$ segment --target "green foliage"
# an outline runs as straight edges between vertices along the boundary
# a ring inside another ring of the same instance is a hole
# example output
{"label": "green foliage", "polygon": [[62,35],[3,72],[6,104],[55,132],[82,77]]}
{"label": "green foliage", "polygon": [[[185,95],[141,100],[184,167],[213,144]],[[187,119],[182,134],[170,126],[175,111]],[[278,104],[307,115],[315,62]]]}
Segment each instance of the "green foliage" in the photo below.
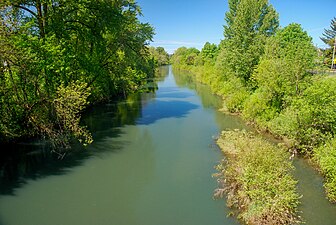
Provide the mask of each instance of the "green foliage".
{"label": "green foliage", "polygon": [[294,140],[296,145],[295,147],[301,149],[302,151],[311,153],[313,148],[322,144],[330,138],[335,136],[336,130],[336,113],[335,109],[336,105],[336,80],[332,79],[327,79],[321,76],[321,78],[314,80],[310,86],[303,91],[302,95],[292,100],[291,105],[282,112],[279,117],[271,121],[270,127],[274,132],[285,135]]}
{"label": "green foliage", "polygon": [[244,83],[241,79],[234,76],[230,76],[222,83],[220,88],[218,92],[220,95],[224,96],[224,104],[225,110],[227,110],[234,113],[236,112],[240,112],[243,108],[244,103],[247,98],[248,98],[250,94]]}
{"label": "green foliage", "polygon": [[252,77],[256,90],[247,101],[243,111],[244,115],[247,119],[257,121],[259,125],[267,126],[267,122],[273,119],[283,110],[288,106],[294,97],[301,95],[302,91],[311,83],[309,71],[313,68],[313,63],[317,54],[314,47],[311,42],[311,39],[299,24],[291,24],[286,27],[278,31],[274,37],[268,38],[265,49],[265,53],[254,72]]}
{"label": "green foliage", "polygon": [[296,190],[296,182],[291,174],[293,167],[289,159],[289,155],[285,150],[247,132],[235,130],[237,131],[224,131],[217,142],[220,147],[228,159],[220,163],[217,167],[219,171],[217,175],[224,185],[214,193],[219,196],[223,191],[227,193],[227,201],[229,206],[237,209],[238,216],[245,224],[295,224],[299,222],[298,212],[299,196]]}
{"label": "green foliage", "polygon": [[158,48],[153,47],[149,47],[149,51],[154,61],[154,64],[157,66],[168,65],[169,63],[169,55],[165,50],[163,47],[156,47]]}
{"label": "green foliage", "polygon": [[278,105],[273,103],[272,100],[273,97],[271,92],[269,92],[260,88],[259,89],[255,91],[252,95],[250,95],[244,103],[243,110],[243,117],[251,121],[255,121],[258,125],[263,127],[267,126],[267,122],[272,119],[278,114],[279,110]]}
{"label": "green foliage", "polygon": [[185,59],[187,51],[187,48],[185,47],[181,47],[176,50],[171,58],[171,60],[172,64],[176,66],[177,64],[179,67],[184,65],[185,63]]}
{"label": "green foliage", "polygon": [[227,23],[224,27],[224,36],[226,39],[224,40],[220,60],[223,60],[222,64],[232,71],[236,76],[241,78],[246,82],[248,81],[254,68],[258,63],[259,59],[263,53],[264,49],[265,39],[275,33],[279,23],[278,16],[276,12],[267,0],[258,1],[254,0],[231,0],[229,3],[229,12],[226,13],[226,21]]}
{"label": "green foliage", "polygon": [[[214,64],[218,53],[218,48],[216,44],[211,44],[208,42],[206,42],[201,51],[201,57],[203,61],[204,64]],[[200,64],[199,62],[198,64]]]}
{"label": "green foliage", "polygon": [[331,21],[330,29],[324,29],[324,33],[322,35],[321,40],[326,44],[330,45],[332,48],[334,45],[334,43],[336,35],[336,17],[334,17]]}
{"label": "green foliage", "polygon": [[[3,115],[0,119],[0,135],[1,141],[13,141],[20,137],[46,136],[54,140],[58,137],[75,137],[85,143],[91,142],[89,133],[79,125],[79,115],[85,105],[83,101],[87,96],[92,104],[120,95],[125,96],[140,89],[150,79],[154,77],[154,64],[148,50],[147,43],[151,40],[154,33],[152,28],[149,24],[140,22],[138,18],[141,14],[139,6],[132,0],[113,1],[69,0],[55,1],[25,0],[5,0],[0,2],[0,79],[2,83],[0,90],[0,111]],[[79,93],[83,94],[83,98],[73,102],[73,107],[67,93],[71,93],[75,96]],[[64,108],[59,105],[55,106],[55,102],[63,102]],[[70,111],[65,113],[67,107]],[[89,97],[86,93],[91,93]]]}
{"label": "green foliage", "polygon": [[58,141],[62,140],[63,143],[67,144],[71,140],[70,136],[75,136],[79,141],[85,145],[92,143],[92,136],[84,127],[80,126],[80,114],[82,110],[84,110],[88,103],[87,99],[90,94],[90,89],[86,89],[86,83],[74,82],[67,85],[68,86],[61,85],[57,88],[56,97],[54,100],[55,110],[56,115],[60,126],[62,138],[58,137],[51,139],[59,145]]}
{"label": "green foliage", "polygon": [[175,65],[180,67],[181,68],[186,68],[189,66],[195,66],[196,64],[196,62],[200,53],[201,52],[197,49],[195,48],[191,48],[181,47],[177,49],[171,59],[172,64],[176,64]]}
{"label": "green foliage", "polygon": [[322,145],[319,147],[314,149],[314,154],[315,152],[314,158],[318,163],[320,166],[322,172],[325,176],[325,182],[324,186],[325,186],[328,198],[333,202],[336,202],[336,140],[334,137],[333,139],[326,142],[326,144]]}

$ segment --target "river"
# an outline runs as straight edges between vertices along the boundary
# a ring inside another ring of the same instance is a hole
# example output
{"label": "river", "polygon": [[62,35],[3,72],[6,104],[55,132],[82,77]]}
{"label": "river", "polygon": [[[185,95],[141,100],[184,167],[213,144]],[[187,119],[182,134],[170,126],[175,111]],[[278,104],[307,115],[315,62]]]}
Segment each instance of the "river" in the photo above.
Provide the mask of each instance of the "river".
{"label": "river", "polygon": [[[169,66],[161,68],[161,77],[158,82],[158,90],[154,93],[145,93],[131,96],[124,101],[94,107],[85,117],[84,122],[92,132],[95,142],[86,148],[74,145],[74,153],[70,153],[61,161],[43,149],[43,143],[23,144],[11,150],[19,153],[11,153],[2,157],[0,171],[0,225],[90,225],[94,224],[105,225],[206,225],[228,225],[239,224],[237,220],[226,215],[230,212],[223,200],[212,200],[212,194],[217,185],[216,180],[210,176],[215,172],[214,167],[222,157],[221,153],[212,140],[222,129],[250,129],[237,117],[220,113],[217,109],[221,107],[221,99],[213,95],[205,85],[193,82],[191,78],[182,73],[174,72]],[[299,180],[299,192],[303,194],[301,210],[307,224],[330,225],[336,221],[336,208],[326,200],[323,193],[322,180],[303,160],[298,159],[294,162],[297,168],[295,175]]]}

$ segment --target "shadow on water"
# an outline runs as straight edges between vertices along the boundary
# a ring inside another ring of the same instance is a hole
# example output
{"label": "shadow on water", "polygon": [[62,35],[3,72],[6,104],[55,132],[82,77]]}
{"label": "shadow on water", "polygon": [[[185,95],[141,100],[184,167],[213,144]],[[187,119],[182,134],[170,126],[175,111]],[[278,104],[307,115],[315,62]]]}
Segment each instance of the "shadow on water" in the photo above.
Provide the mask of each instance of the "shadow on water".
{"label": "shadow on water", "polygon": [[115,138],[122,134],[121,126],[135,124],[137,119],[141,114],[141,103],[132,101],[132,104],[109,104],[97,106],[85,115],[83,121],[84,123],[92,133],[94,138],[94,143],[86,148],[78,144],[74,144],[71,149],[61,161],[56,154],[51,153],[51,149],[43,142],[22,143],[14,145],[1,146],[0,157],[0,195],[14,195],[16,189],[22,186],[30,179],[36,180],[52,175],[62,175],[68,173],[74,167],[80,166],[87,158],[108,152],[111,153],[120,151],[125,143],[117,142],[112,143],[112,148],[99,148],[99,143],[103,141],[107,138]]}
{"label": "shadow on water", "polygon": [[144,109],[143,107],[142,116],[137,120],[137,124],[143,125],[147,125],[153,123],[154,123],[158,120],[166,118],[181,118],[186,116],[190,111],[198,108],[198,106],[194,104],[188,102],[180,101],[164,101],[156,100],[147,105]]}
{"label": "shadow on water", "polygon": [[[98,105],[93,107],[87,111],[83,117],[83,122],[88,128],[92,134],[94,139],[94,143],[86,148],[76,144],[72,146],[72,149],[61,161],[57,155],[51,153],[49,148],[42,142],[23,143],[12,145],[0,146],[0,195],[15,195],[15,189],[22,187],[29,180],[34,180],[43,178],[52,175],[62,175],[67,173],[75,167],[82,165],[85,160],[94,156],[100,156],[104,157],[103,153],[111,153],[120,151],[126,143],[114,141],[111,148],[106,148],[100,147],[100,143],[109,138],[114,138],[119,137],[122,133],[122,127],[126,125],[147,124],[153,123],[160,119],[176,117],[179,118],[185,116],[190,111],[198,107],[191,103],[175,101],[152,101],[156,97],[156,93],[146,93],[144,94],[136,94],[129,96],[126,100],[113,103]],[[168,67],[161,67],[159,76],[161,80],[168,75]],[[165,95],[163,89],[161,98],[170,97]],[[181,93],[180,98],[188,96]],[[176,111],[173,106],[178,106]]]}
{"label": "shadow on water", "polygon": [[159,92],[161,93],[157,93],[157,98],[174,98],[181,99],[188,98],[194,96],[192,93],[186,92],[177,92],[173,93],[169,92],[165,93],[166,92]]}

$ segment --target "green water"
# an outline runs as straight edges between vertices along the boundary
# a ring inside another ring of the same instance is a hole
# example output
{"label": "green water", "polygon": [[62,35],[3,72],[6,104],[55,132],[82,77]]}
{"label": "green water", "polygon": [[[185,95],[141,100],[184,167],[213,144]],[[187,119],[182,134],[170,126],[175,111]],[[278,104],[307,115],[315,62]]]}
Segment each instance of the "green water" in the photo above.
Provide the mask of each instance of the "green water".
{"label": "green water", "polygon": [[[172,71],[170,67],[162,67],[161,76],[156,93],[131,96],[125,101],[96,107],[90,111],[84,120],[93,134],[95,142],[86,149],[78,148],[76,154],[69,154],[62,160],[57,160],[54,156],[39,150],[39,145],[22,145],[21,151],[36,149],[28,154],[6,156],[1,165],[0,208],[0,225],[123,225],[226,225],[239,224],[236,220],[225,216],[229,213],[224,200],[212,200],[212,194],[217,185],[211,174],[215,172],[214,167],[222,156],[220,152],[214,145],[213,138],[223,129],[247,128],[238,117],[224,115],[216,110],[221,107],[221,99],[212,95],[206,86],[193,82],[189,77]],[[336,224],[336,209],[324,199],[321,179],[302,161],[297,162],[299,169],[296,174],[301,180],[299,190],[305,192],[303,199],[303,216],[310,219],[306,224]]]}

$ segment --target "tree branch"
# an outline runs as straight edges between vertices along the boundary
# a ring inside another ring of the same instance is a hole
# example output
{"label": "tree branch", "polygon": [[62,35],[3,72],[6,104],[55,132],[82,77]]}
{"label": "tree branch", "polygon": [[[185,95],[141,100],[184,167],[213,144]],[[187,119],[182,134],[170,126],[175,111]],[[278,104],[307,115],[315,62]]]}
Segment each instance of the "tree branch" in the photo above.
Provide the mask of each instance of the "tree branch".
{"label": "tree branch", "polygon": [[37,14],[28,8],[20,5],[13,5],[13,6],[24,10],[30,13],[37,18]]}

